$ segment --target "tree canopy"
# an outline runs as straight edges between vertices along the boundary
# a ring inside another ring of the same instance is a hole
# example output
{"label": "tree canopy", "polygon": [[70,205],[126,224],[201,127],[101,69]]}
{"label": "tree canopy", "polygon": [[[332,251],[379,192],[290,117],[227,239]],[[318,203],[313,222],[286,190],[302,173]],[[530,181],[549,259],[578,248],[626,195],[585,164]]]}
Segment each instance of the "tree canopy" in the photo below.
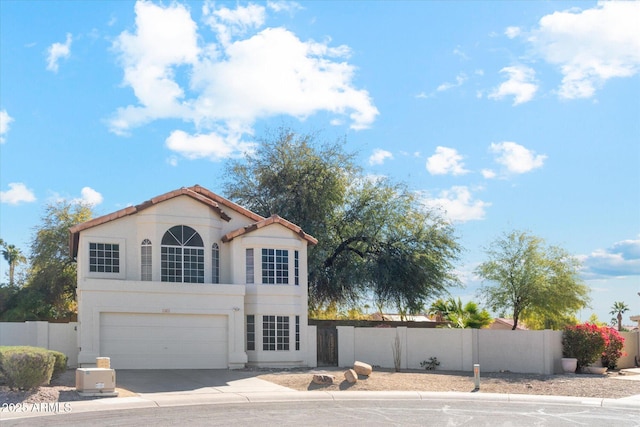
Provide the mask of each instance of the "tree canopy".
{"label": "tree canopy", "polygon": [[451,270],[460,250],[451,225],[434,212],[425,208],[416,196],[403,185],[385,180],[366,177],[354,163],[354,155],[344,152],[344,141],[321,143],[317,141],[318,135],[299,134],[289,129],[282,129],[262,141],[256,152],[228,164],[225,187],[227,197],[263,216],[277,214],[293,222],[318,239],[318,245],[309,249],[309,283],[310,307],[318,307],[332,304],[353,304],[368,296],[386,305],[393,305],[401,312],[418,312],[426,300],[445,294],[448,287],[458,284]]}
{"label": "tree canopy", "polygon": [[513,330],[517,328],[518,321],[522,319],[531,319],[532,324],[539,323],[545,327],[559,329],[569,322],[577,311],[589,305],[589,288],[581,282],[578,276],[579,262],[562,248],[555,246],[546,246],[543,239],[522,231],[511,231],[496,239],[486,251],[488,259],[476,269],[476,274],[489,284],[484,283],[479,292],[493,310],[511,310],[514,322]]}
{"label": "tree canopy", "polygon": [[75,313],[76,265],[71,258],[69,251],[69,227],[91,219],[92,212],[89,206],[72,202],[62,201],[45,206],[44,214],[41,219],[41,224],[35,228],[30,247],[31,251],[30,264],[27,270],[24,285],[11,294],[5,306],[2,315],[2,319],[11,321],[30,320],[41,320],[67,318]]}

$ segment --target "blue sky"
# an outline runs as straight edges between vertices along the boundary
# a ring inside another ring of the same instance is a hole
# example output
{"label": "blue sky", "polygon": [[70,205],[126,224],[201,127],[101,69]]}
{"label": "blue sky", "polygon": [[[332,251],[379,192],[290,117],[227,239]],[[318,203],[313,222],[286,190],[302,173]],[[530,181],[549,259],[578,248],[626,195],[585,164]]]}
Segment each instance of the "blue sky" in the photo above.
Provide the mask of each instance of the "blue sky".
{"label": "blue sky", "polygon": [[[46,204],[59,199],[81,199],[94,205],[97,214],[105,214],[180,187],[199,184],[221,194],[225,160],[254,148],[265,131],[284,125],[331,140],[346,136],[347,150],[358,152],[358,162],[368,174],[404,181],[431,207],[441,209],[454,224],[465,251],[457,269],[467,288],[453,291],[464,300],[475,299],[479,281],[471,272],[484,258],[483,249],[503,231],[525,229],[568,251],[583,261],[582,277],[592,289],[593,308],[579,313],[584,320],[594,311],[604,321],[614,300],[627,302],[631,314],[640,314],[640,123],[640,2],[480,2],[244,2],[0,1],[0,237],[28,252],[28,244]],[[2,260],[0,272],[3,278],[8,268]]]}

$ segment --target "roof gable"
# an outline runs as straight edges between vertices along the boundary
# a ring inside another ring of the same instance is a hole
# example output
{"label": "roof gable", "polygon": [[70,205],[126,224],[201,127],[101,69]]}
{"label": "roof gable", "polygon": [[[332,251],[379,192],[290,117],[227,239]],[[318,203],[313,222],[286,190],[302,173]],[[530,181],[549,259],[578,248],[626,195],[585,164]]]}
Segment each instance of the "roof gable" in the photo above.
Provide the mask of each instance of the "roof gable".
{"label": "roof gable", "polygon": [[279,224],[289,229],[308,242],[308,244],[314,245],[318,243],[317,239],[306,233],[298,226],[277,215],[272,215],[271,217],[261,220],[226,234],[222,237],[222,241],[226,243],[237,237],[247,234],[259,229],[275,224]]}
{"label": "roof gable", "polygon": [[256,222],[264,221],[263,217],[198,185],[190,187],[184,187],[158,196],[135,206],[130,206],[109,214],[102,216],[74,226],[70,228],[70,252],[75,259],[77,255],[80,232],[127,216],[136,214],[142,211],[165,201],[181,196],[187,196],[208,206],[220,216],[220,218],[226,221],[230,221],[231,217],[226,212],[233,211],[242,215]]}

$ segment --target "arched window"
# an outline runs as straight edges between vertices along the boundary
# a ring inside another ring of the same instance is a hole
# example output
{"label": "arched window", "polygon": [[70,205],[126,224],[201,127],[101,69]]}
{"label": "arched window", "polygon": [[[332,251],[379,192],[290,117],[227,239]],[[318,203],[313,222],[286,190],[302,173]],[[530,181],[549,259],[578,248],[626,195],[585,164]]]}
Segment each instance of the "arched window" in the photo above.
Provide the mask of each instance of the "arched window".
{"label": "arched window", "polygon": [[152,281],[152,245],[150,239],[143,239],[141,246],[141,281]]}
{"label": "arched window", "polygon": [[214,243],[212,246],[212,283],[216,284],[220,283],[220,253],[218,244]]}
{"label": "arched window", "polygon": [[171,227],[164,235],[161,244],[161,281],[168,282],[204,283],[204,247],[202,239],[198,233],[192,228],[184,225]]}

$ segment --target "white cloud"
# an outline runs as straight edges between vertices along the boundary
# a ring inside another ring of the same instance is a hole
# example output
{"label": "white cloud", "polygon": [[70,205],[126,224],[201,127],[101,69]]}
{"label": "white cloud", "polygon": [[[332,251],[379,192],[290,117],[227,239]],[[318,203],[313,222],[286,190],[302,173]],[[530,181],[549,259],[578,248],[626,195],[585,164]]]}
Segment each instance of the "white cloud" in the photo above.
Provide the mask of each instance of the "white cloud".
{"label": "white cloud", "polygon": [[189,159],[206,158],[215,161],[231,157],[239,157],[245,153],[253,151],[256,146],[252,143],[244,142],[240,141],[238,136],[225,136],[215,133],[190,135],[180,129],[172,132],[166,141],[166,146],[173,151],[177,152]]}
{"label": "white cloud", "polygon": [[267,1],[267,7],[272,10],[276,12],[287,12],[291,15],[298,11],[304,9],[299,3],[292,1]]}
{"label": "white cloud", "polygon": [[192,21],[189,12],[184,6],[176,4],[165,8],[146,2],[137,2],[135,6],[136,16],[136,33],[132,34],[126,31],[121,33],[114,44],[114,48],[120,52],[120,57],[124,70],[124,83],[132,88],[141,106],[129,106],[119,109],[111,123],[111,130],[118,134],[125,134],[133,127],[138,126],[155,119],[176,117],[187,118],[191,115],[187,103],[181,100],[184,96],[184,91],[174,79],[174,66],[196,63],[199,52],[197,41],[196,24]]}
{"label": "white cloud", "polygon": [[369,157],[369,161],[368,159],[370,165],[378,165],[383,164],[386,159],[393,159],[393,155],[391,152],[381,149],[374,149],[373,154]]}
{"label": "white cloud", "polygon": [[66,43],[54,43],[50,46],[48,50],[47,65],[47,70],[54,72],[57,72],[59,67],[58,62],[60,59],[64,59],[69,58],[70,54],[70,50],[72,42],[72,35],[68,33],[66,35]]}
{"label": "white cloud", "polygon": [[225,46],[229,44],[233,36],[244,35],[250,30],[255,28],[259,28],[264,25],[265,19],[265,7],[250,3],[247,7],[238,5],[234,10],[223,7],[215,9],[215,4],[207,2],[203,7],[203,13],[205,16],[205,22],[218,36],[219,41]]}
{"label": "white cloud", "polygon": [[440,192],[437,198],[424,197],[423,203],[430,208],[442,210],[446,218],[453,222],[464,222],[472,220],[483,220],[486,214],[485,209],[492,204],[479,200],[474,200],[473,196],[467,186],[454,186],[448,190],[444,190]]}
{"label": "white cloud", "polygon": [[508,75],[508,80],[504,82],[497,88],[492,91],[488,96],[491,99],[500,100],[508,96],[514,96],[514,101],[513,105],[521,104],[530,101],[534,96],[539,86],[535,82],[535,72],[532,68],[522,65],[516,65],[501,69],[500,73]]}
{"label": "white cloud", "polygon": [[[355,67],[347,62],[349,48],[345,46],[331,47],[328,42],[303,41],[285,28],[268,28],[258,31],[266,20],[265,7],[256,5],[239,6],[234,9],[218,8],[212,3],[206,3],[203,8],[204,19],[217,37],[218,43],[208,43],[203,39],[207,33],[199,31],[186,7],[178,4],[165,7],[140,1],[136,5],[136,33],[122,32],[114,46],[120,54],[125,73],[124,83],[132,88],[139,102],[119,109],[110,122],[111,130],[118,134],[127,134],[135,127],[157,119],[176,118],[195,125],[193,135],[187,138],[185,131],[167,138],[169,148],[179,147],[179,152],[191,158],[205,157],[215,159],[243,148],[242,137],[252,136],[254,123],[261,119],[283,115],[304,119],[323,110],[332,113],[331,123],[339,123],[336,117],[349,117],[351,129],[364,129],[372,124],[378,113],[367,91],[358,89],[352,83]],[[175,77],[179,68],[183,82]]]}
{"label": "white cloud", "polygon": [[446,82],[438,86],[436,90],[439,91],[445,91],[450,89],[453,88],[461,86],[467,80],[467,76],[463,73],[462,73],[457,76],[456,77],[456,82],[454,83]]}
{"label": "white cloud", "polygon": [[5,191],[0,191],[0,203],[6,203],[12,205],[17,205],[21,203],[27,203],[36,201],[36,198],[32,190],[28,189],[25,184],[21,183],[8,183],[9,190]]}
{"label": "white cloud", "polygon": [[0,144],[4,143],[5,141],[5,136],[8,132],[9,131],[10,123],[14,121],[14,119],[10,116],[9,115],[5,109],[1,110],[0,111]]}
{"label": "white cloud", "polygon": [[528,149],[514,142],[503,142],[499,143],[491,143],[490,147],[490,151],[497,155],[494,161],[506,167],[508,172],[518,174],[526,173],[543,166],[544,162],[547,157],[546,155],[536,155],[534,151]]}
{"label": "white cloud", "polygon": [[518,27],[514,26],[510,26],[505,29],[505,34],[508,38],[512,39],[520,35],[521,33],[521,29]]}
{"label": "white cloud", "polygon": [[453,54],[459,57],[463,60],[465,60],[465,61],[470,59],[468,55],[459,47],[461,46],[457,46],[453,51]]}
{"label": "white cloud", "polygon": [[167,164],[168,164],[171,166],[176,167],[178,164],[178,157],[174,155],[172,155],[166,159]]}
{"label": "white cloud", "polygon": [[72,199],[72,203],[80,203],[92,206],[96,206],[102,203],[104,197],[100,193],[93,189],[89,187],[83,187],[81,191],[81,197],[79,198]]}
{"label": "white cloud", "polygon": [[582,261],[587,276],[605,277],[619,277],[640,275],[640,239],[630,239],[617,242],[607,249],[598,249],[587,255],[583,255],[578,258]]}
{"label": "white cloud", "polygon": [[482,169],[481,172],[482,176],[486,179],[492,179],[496,177],[497,176],[496,172],[490,169]]}
{"label": "white cloud", "polygon": [[438,146],[436,149],[436,153],[427,159],[426,167],[430,174],[435,175],[446,175],[444,174],[461,175],[470,172],[464,168],[463,157],[455,149],[446,147]]}
{"label": "white cloud", "polygon": [[637,74],[640,69],[640,32],[638,28],[640,20],[640,1],[608,1],[599,3],[596,7],[581,11],[573,9],[547,15],[540,19],[539,24],[528,39],[536,52],[548,62],[559,67],[563,77],[558,93],[561,98],[570,99],[591,97],[597,88],[603,85],[608,79],[616,77],[629,77]]}

